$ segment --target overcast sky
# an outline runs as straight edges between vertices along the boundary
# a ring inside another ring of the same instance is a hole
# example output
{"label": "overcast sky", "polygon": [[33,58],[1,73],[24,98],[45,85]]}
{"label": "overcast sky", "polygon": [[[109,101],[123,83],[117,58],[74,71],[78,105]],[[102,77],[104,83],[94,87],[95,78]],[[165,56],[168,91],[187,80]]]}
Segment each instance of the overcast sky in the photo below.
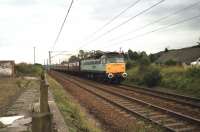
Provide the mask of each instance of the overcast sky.
{"label": "overcast sky", "polygon": [[[195,42],[200,38],[200,16],[190,21],[148,34],[147,33],[157,29],[162,28],[174,23],[200,15],[200,0],[165,0],[164,2],[145,13],[136,17],[127,23],[103,36],[101,35],[109,31],[118,25],[160,1],[161,0],[142,0],[133,7],[128,10],[117,19],[98,32],[95,32],[126,8],[138,0],[74,0],[74,2],[59,39],[55,46],[54,50],[58,51],[63,50],[69,51],[69,54],[74,54],[78,51],[80,47],[85,50],[119,51],[120,47],[126,52],[129,48],[135,51],[145,51],[148,53],[154,53],[162,50],[166,47],[170,49],[179,48],[195,45]],[[52,49],[56,37],[69,7],[71,0],[0,0],[0,60],[14,60],[17,62],[24,62],[33,63],[33,47],[36,46],[36,62],[43,63],[48,56],[48,51]],[[199,2],[198,4],[175,15],[170,15],[175,12],[195,3]],[[149,24],[157,20],[167,16],[171,16],[154,24]],[[59,56],[54,60],[62,59],[62,60],[67,57]],[[141,28],[148,24],[145,28]]]}

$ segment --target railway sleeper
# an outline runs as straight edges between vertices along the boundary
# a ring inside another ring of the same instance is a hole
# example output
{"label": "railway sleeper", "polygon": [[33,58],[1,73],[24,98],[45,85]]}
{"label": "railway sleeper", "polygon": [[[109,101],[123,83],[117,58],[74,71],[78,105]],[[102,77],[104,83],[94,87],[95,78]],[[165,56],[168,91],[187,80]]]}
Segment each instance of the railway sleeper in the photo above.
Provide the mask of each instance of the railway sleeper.
{"label": "railway sleeper", "polygon": [[164,124],[162,123],[169,124],[167,123],[172,123],[177,122],[173,119],[171,118],[167,118],[166,119],[162,119],[155,121],[159,123],[160,123]]}
{"label": "railway sleeper", "polygon": [[129,102],[125,102],[123,103],[122,101],[123,105],[129,106],[127,107],[133,106],[133,104]]}
{"label": "railway sleeper", "polygon": [[154,111],[149,113],[149,117],[156,116],[156,115],[160,115],[161,113]]}
{"label": "railway sleeper", "polygon": [[142,111],[144,109],[140,107],[133,107],[135,108],[130,108],[130,110],[138,112],[138,111]]}
{"label": "railway sleeper", "polygon": [[168,115],[160,114],[158,115],[150,116],[151,119],[156,120],[163,118],[166,118],[167,116]]}
{"label": "railway sleeper", "polygon": [[164,126],[171,127],[181,126],[185,125],[185,123],[179,122],[174,122],[172,123],[165,123],[166,125]]}
{"label": "railway sleeper", "polygon": [[198,132],[200,131],[195,128],[197,127],[191,126],[187,126],[189,127],[178,128],[174,130],[177,132]]}

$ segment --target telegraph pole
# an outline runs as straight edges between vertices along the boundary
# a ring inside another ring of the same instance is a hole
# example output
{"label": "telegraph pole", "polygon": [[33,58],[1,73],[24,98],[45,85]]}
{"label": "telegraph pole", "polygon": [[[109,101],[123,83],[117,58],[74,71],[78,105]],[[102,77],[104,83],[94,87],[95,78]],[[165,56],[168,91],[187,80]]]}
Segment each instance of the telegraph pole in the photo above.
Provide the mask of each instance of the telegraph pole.
{"label": "telegraph pole", "polygon": [[35,63],[35,51],[36,47],[34,45],[33,49],[34,47],[34,65]]}
{"label": "telegraph pole", "polygon": [[51,51],[49,51],[49,65],[51,65]]}

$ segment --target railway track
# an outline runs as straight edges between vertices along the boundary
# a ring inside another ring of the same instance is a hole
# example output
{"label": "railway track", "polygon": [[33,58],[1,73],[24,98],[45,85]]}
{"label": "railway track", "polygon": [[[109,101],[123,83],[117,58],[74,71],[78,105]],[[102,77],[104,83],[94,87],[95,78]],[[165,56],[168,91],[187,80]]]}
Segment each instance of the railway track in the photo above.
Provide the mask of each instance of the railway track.
{"label": "railway track", "polygon": [[[174,111],[170,109],[164,108],[158,105],[156,105],[150,102],[142,100],[142,99],[138,97],[141,96],[141,92],[135,97],[133,95],[133,91],[125,89],[121,89],[118,87],[104,85],[85,80],[75,77],[70,76],[70,77],[65,75],[61,73],[55,72],[56,76],[59,76],[75,84],[79,87],[105,100],[111,104],[118,107],[120,109],[121,109],[131,116],[136,116],[159,126],[164,129],[168,131],[184,131],[193,132],[197,131],[198,132],[200,129],[200,125],[199,114],[197,117],[192,115],[180,112]],[[179,104],[174,104],[176,105],[180,105],[179,107],[183,105],[184,104],[180,104],[182,102],[175,102]],[[193,106],[191,105],[193,104],[189,105],[188,104],[188,108]],[[200,109],[195,108],[195,111],[198,110]],[[152,96],[153,99],[156,96]],[[122,86],[119,87],[123,88]]]}
{"label": "railway track", "polygon": [[200,100],[199,98],[195,98],[182,95],[174,94],[175,93],[164,92],[160,91],[147,88],[136,86],[125,85],[121,85],[116,87],[121,88],[128,90],[128,91],[132,91],[144,94],[153,96],[158,97],[160,98],[169,100],[178,102],[185,105],[189,105],[193,107],[200,108]]}

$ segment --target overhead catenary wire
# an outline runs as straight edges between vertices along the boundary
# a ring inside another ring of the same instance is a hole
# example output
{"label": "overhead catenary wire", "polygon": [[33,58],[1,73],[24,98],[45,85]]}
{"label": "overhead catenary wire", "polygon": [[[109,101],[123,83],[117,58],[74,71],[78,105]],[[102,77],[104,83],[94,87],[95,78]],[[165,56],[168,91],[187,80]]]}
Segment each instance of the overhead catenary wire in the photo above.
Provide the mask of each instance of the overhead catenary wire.
{"label": "overhead catenary wire", "polygon": [[126,39],[123,40],[116,43],[115,43],[108,45],[105,47],[103,48],[106,48],[112,45],[116,45],[114,46],[121,44],[121,43],[133,40],[137,38],[139,38],[150,34],[161,30],[170,28],[170,27],[178,25],[186,22],[191,21],[195,19],[200,18],[200,14],[195,16],[179,21],[171,24],[166,25],[166,26],[155,29],[148,32],[146,32],[142,34],[137,35],[133,37]]}
{"label": "overhead catenary wire", "polygon": [[160,1],[146,9],[142,11],[137,14],[126,20],[114,27],[102,34],[98,36],[94,39],[90,41],[89,42],[82,45],[82,47],[83,47],[90,44],[95,41],[99,40],[99,39],[113,31],[126,24],[130,21],[143,14],[155,7],[159,5],[165,1],[166,0],[162,0]]}
{"label": "overhead catenary wire", "polygon": [[196,2],[192,4],[181,9],[169,14],[170,15],[167,15],[156,20],[145,25],[141,27],[130,31],[124,34],[118,36],[109,40],[109,42],[111,42],[115,40],[117,40],[117,39],[130,34],[144,29],[150,26],[162,21],[167,19],[173,16],[174,15],[178,14],[184,11],[196,6],[200,4],[200,1],[199,1],[197,2]]}
{"label": "overhead catenary wire", "polygon": [[[142,0],[139,0],[135,1],[129,6],[123,10],[118,14],[112,18],[112,19],[107,22],[101,27],[94,32],[85,39],[90,38],[96,34],[101,31],[107,26],[117,19],[118,18],[123,14],[129,10],[129,9],[133,8],[136,4],[140,2]],[[81,45],[81,47],[79,49],[83,47]]]}
{"label": "overhead catenary wire", "polygon": [[72,0],[69,7],[67,11],[67,13],[62,24],[58,33],[54,42],[52,49],[54,49],[57,42],[63,29],[65,23],[70,11],[73,4],[74,0]]}

